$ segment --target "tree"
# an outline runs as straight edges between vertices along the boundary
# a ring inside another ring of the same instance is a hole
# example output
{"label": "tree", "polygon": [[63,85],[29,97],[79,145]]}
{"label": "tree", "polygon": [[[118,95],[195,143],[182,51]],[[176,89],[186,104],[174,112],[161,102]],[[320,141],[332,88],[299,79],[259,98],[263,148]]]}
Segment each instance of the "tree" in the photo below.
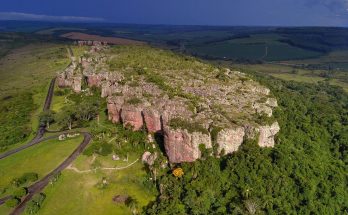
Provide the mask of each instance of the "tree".
{"label": "tree", "polygon": [[68,107],[64,107],[59,113],[56,118],[56,120],[60,125],[65,127],[66,126],[70,130],[72,129],[72,125],[76,118],[76,111],[74,107],[72,106],[66,106]]}
{"label": "tree", "polygon": [[54,122],[54,118],[55,112],[48,110],[46,111],[45,111],[41,113],[40,113],[39,117],[40,121],[40,125],[46,125],[48,129],[50,127],[50,123]]}
{"label": "tree", "polygon": [[11,199],[7,200],[5,204],[7,205],[5,206],[12,208],[18,205],[20,201],[19,199],[15,198],[9,198]]}
{"label": "tree", "polygon": [[126,205],[131,211],[133,215],[137,214],[138,212],[138,201],[135,199],[131,197],[129,197],[126,201]]}
{"label": "tree", "polygon": [[19,199],[26,195],[27,193],[27,189],[23,187],[19,188],[18,189],[14,191],[13,196]]}

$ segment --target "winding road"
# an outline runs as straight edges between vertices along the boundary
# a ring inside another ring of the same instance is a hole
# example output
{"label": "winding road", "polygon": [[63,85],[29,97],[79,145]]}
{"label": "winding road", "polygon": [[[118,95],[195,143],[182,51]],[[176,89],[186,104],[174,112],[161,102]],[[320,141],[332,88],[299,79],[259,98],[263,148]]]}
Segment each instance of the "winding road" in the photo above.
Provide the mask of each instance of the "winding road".
{"label": "winding road", "polygon": [[[14,215],[21,214],[24,210],[26,205],[31,199],[34,195],[40,193],[44,188],[50,181],[54,176],[69,166],[80,154],[90,142],[92,138],[91,134],[87,132],[79,132],[85,136],[81,144],[73,151],[71,155],[67,158],[55,169],[48,174],[43,178],[28,187],[28,193],[24,198],[23,196],[21,203],[9,214]],[[59,135],[50,136],[50,137],[43,138],[43,136],[47,130],[45,125],[40,125],[37,132],[36,136],[28,143],[22,146],[4,153],[0,155],[0,160],[19,152],[27,148],[42,142],[52,139],[58,138]],[[52,102],[53,95],[55,83],[55,77],[51,82],[45,101],[44,108],[43,106],[43,111],[49,110]],[[12,196],[7,196],[0,199],[0,205],[5,203]],[[70,132],[65,132],[66,135]]]}

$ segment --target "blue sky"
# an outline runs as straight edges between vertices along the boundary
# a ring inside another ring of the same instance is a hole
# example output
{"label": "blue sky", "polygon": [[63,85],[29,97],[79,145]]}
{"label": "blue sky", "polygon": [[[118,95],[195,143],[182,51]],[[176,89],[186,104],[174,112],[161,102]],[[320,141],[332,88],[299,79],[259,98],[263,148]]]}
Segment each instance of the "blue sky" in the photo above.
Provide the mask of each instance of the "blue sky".
{"label": "blue sky", "polygon": [[97,0],[5,0],[1,0],[0,15],[0,19],[6,19],[64,21],[103,21],[119,23],[162,24],[212,25],[248,25],[297,26],[348,26],[348,0]]}

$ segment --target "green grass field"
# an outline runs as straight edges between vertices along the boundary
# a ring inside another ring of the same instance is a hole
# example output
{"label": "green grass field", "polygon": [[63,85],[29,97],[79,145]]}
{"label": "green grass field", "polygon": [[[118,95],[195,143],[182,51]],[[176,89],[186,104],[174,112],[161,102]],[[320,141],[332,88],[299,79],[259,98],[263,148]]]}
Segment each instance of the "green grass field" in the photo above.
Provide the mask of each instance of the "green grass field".
{"label": "green grass field", "polygon": [[248,38],[236,39],[214,43],[209,44],[205,44],[198,46],[189,47],[189,50],[201,56],[207,55],[208,56],[223,58],[240,58],[257,60],[276,61],[295,59],[299,59],[319,57],[322,53],[307,50],[291,46],[285,43],[277,41],[283,37],[273,34],[261,34],[259,35],[253,35]]}
{"label": "green grass field", "polygon": [[63,70],[69,63],[69,59],[67,57],[67,52],[65,46],[52,44],[31,44],[21,48],[12,50],[11,53],[0,59],[0,90],[1,88],[0,97],[14,93],[27,90],[33,90],[33,88],[47,84],[55,75],[57,71]]}
{"label": "green grass field", "polygon": [[[26,117],[17,118],[9,117],[12,114],[17,114],[15,113],[6,113],[6,108],[1,110],[0,117],[4,117],[2,121],[2,129],[5,132],[10,129],[14,129],[12,124],[26,125],[26,130],[28,130],[30,134],[15,142],[11,140],[4,144],[9,146],[3,147],[0,150],[3,152],[19,145],[26,142],[33,137],[38,126],[38,116],[42,110],[42,107],[46,96],[49,83],[51,79],[55,76],[56,72],[64,69],[69,62],[67,55],[66,47],[62,45],[43,43],[29,43],[21,48],[14,48],[5,56],[0,59],[0,99],[6,98],[11,96],[16,98],[20,94],[28,92],[32,93],[33,105],[29,107],[25,107],[31,109],[26,115]],[[7,122],[5,116],[11,121]],[[18,136],[20,131],[18,130],[16,134]],[[18,107],[23,104],[18,103]]]}
{"label": "green grass field", "polygon": [[30,172],[34,172],[39,174],[39,178],[41,178],[55,168],[69,156],[73,151],[81,142],[84,137],[80,136],[79,137],[68,139],[64,141],[60,141],[57,139],[47,141],[31,147],[9,157],[0,160],[0,187],[9,187],[8,191],[4,194],[2,196],[9,193],[11,190],[10,183],[13,178],[20,177],[23,173]]}
{"label": "green grass field", "polygon": [[[111,199],[116,195],[129,195],[136,199],[139,203],[139,208],[145,206],[151,201],[155,199],[156,193],[150,189],[146,188],[143,183],[146,178],[146,174],[140,161],[126,169],[120,170],[97,170],[96,172],[84,173],[78,173],[70,169],[66,169],[56,184],[48,186],[44,191],[47,197],[39,213],[43,215],[67,214],[92,214],[90,215],[99,214],[112,215],[119,214],[131,214],[130,210],[123,204],[115,204]],[[110,156],[105,157],[99,156],[94,163],[98,163],[103,167],[116,167],[126,166],[131,163],[139,157],[139,155],[129,155],[129,162],[121,161],[112,161]],[[92,168],[91,157],[87,157],[82,154],[72,165],[80,170],[86,170]],[[108,185],[105,189],[99,189],[95,186],[101,182],[103,178],[106,178]]]}

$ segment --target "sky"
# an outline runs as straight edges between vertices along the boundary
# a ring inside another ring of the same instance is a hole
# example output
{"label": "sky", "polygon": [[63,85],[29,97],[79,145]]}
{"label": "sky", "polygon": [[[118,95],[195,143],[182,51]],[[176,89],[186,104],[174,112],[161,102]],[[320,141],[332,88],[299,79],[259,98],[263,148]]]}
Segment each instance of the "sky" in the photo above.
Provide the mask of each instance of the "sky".
{"label": "sky", "polygon": [[97,0],[1,0],[0,15],[0,20],[28,20],[51,21],[82,22],[102,22],[125,23],[150,24],[196,25],[214,25],[279,26],[344,26],[348,27],[348,0]]}

